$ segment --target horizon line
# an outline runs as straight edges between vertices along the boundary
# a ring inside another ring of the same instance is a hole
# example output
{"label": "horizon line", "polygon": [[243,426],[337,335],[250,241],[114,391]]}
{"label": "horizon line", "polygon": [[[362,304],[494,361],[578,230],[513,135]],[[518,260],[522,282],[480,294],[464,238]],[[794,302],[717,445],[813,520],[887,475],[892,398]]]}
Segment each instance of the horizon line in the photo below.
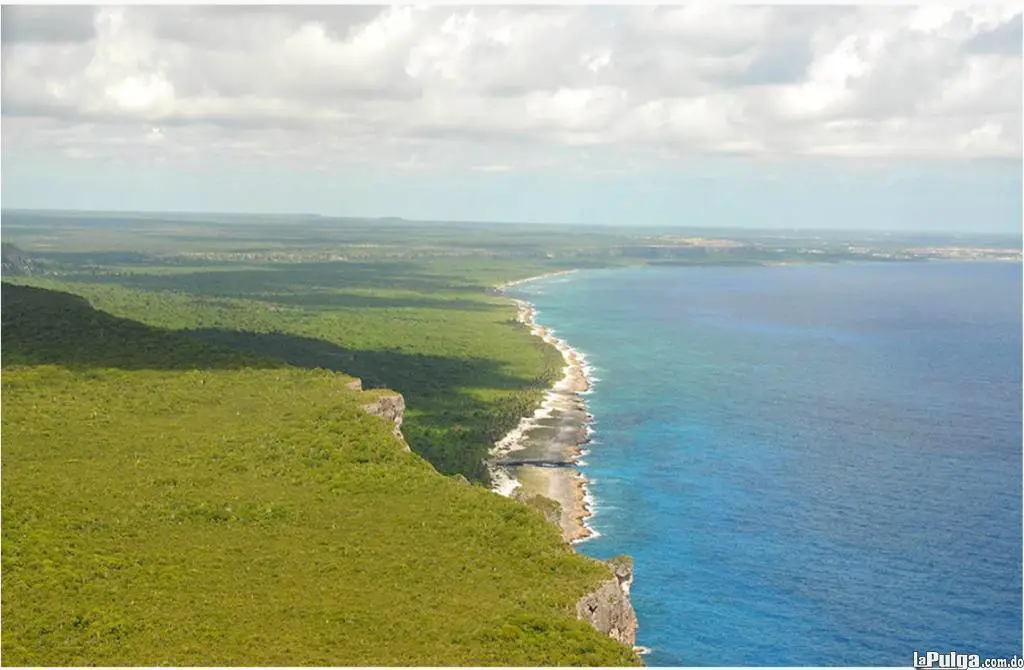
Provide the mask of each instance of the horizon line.
{"label": "horizon line", "polygon": [[1024,228],[1015,232],[997,231],[941,230],[921,228],[910,229],[801,227],[769,226],[746,226],[739,224],[628,224],[585,222],[531,221],[454,219],[422,219],[393,215],[350,215],[292,211],[266,212],[179,210],[129,210],[5,207],[0,206],[0,217],[18,213],[61,215],[65,216],[79,214],[94,216],[186,216],[191,217],[214,216],[272,218],[294,217],[304,219],[379,221],[419,224],[449,224],[584,227],[642,230],[674,229],[679,230],[737,232],[773,232],[881,234],[897,236],[904,235],[968,236],[995,236],[1013,238],[1024,238]]}

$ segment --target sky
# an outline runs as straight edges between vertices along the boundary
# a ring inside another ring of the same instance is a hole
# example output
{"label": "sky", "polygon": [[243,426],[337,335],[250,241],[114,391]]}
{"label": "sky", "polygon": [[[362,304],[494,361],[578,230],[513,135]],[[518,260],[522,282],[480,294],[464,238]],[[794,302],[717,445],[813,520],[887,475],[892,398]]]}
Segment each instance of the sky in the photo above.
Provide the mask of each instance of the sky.
{"label": "sky", "polygon": [[339,216],[399,216],[413,219],[612,224],[1015,232],[1021,229],[1022,15],[1019,4],[969,7],[813,6],[177,6],[171,7],[3,6],[1,19],[2,79],[0,194],[4,208],[321,213]]}

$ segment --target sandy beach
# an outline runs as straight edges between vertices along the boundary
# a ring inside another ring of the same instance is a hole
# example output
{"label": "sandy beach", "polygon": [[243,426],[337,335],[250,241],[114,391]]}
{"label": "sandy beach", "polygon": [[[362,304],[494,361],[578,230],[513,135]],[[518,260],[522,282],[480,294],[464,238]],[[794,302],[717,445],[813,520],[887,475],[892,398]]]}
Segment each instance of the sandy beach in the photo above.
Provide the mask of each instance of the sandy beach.
{"label": "sandy beach", "polygon": [[[588,424],[590,419],[582,394],[590,389],[592,381],[586,357],[535,320],[536,310],[529,302],[514,300],[518,308],[517,320],[529,327],[531,333],[558,348],[565,362],[563,376],[546,394],[541,405],[531,416],[523,417],[515,428],[497,442],[491,452],[491,470],[493,490],[503,495],[539,495],[558,502],[561,507],[560,525],[564,538],[571,543],[593,536],[594,532],[585,522],[591,515],[587,480],[577,468],[583,445],[589,440]],[[570,270],[543,275],[501,285],[496,288],[499,293],[510,286],[574,271]]]}

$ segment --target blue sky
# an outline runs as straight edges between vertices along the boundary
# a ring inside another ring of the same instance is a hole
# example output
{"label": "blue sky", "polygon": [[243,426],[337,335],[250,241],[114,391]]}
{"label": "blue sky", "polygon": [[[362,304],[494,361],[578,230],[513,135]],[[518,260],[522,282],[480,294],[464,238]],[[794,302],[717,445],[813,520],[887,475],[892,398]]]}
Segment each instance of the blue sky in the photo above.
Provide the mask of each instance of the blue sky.
{"label": "blue sky", "polygon": [[2,197],[5,208],[285,212],[448,220],[1005,232],[1019,232],[1021,221],[1021,12],[1012,8],[768,7],[179,7],[24,7],[4,7]]}

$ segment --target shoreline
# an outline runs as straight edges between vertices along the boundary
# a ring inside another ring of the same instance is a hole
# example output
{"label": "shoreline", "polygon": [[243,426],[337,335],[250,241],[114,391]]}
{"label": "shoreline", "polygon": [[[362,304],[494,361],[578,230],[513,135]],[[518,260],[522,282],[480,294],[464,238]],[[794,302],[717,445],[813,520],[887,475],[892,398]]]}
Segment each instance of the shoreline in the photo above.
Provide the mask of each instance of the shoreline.
{"label": "shoreline", "polygon": [[[563,376],[546,391],[540,406],[530,415],[521,417],[519,423],[494,445],[490,452],[491,459],[512,460],[511,464],[488,464],[493,491],[506,497],[540,495],[558,503],[561,509],[558,524],[566,541],[573,545],[597,536],[597,532],[586,523],[593,515],[593,499],[587,485],[589,481],[578,468],[585,451],[584,446],[590,441],[592,416],[588,413],[583,395],[592,388],[594,381],[586,356],[555,335],[552,329],[536,322],[536,307],[525,300],[510,298],[517,306],[517,321],[527,326],[531,334],[556,347],[564,359]],[[549,277],[571,273],[576,270],[565,270],[505,283],[494,287],[501,296],[509,287]],[[557,463],[562,467],[548,467],[536,464],[515,465],[514,460],[518,451],[521,458]]]}

